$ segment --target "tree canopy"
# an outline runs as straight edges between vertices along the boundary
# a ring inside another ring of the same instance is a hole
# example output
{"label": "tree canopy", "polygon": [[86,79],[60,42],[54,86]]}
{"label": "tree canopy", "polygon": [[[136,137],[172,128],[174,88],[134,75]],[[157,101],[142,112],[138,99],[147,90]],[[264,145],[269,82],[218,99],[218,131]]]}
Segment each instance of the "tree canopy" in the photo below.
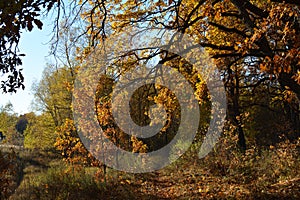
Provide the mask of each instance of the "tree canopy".
{"label": "tree canopy", "polygon": [[[22,30],[32,31],[33,27],[42,28],[42,22],[39,18],[43,12],[55,11],[56,16],[50,50],[59,63],[47,64],[41,80],[33,85],[34,103],[38,113],[30,113],[17,117],[10,104],[0,108],[0,126],[9,143],[24,138],[24,147],[42,152],[51,150],[57,159],[66,161],[56,174],[52,171],[57,162],[49,162],[49,166],[41,171],[46,178],[31,179],[31,171],[36,175],[37,170],[24,170],[29,181],[24,184],[27,191],[34,182],[34,193],[38,199],[91,198],[107,199],[116,193],[116,198],[128,198],[128,193],[119,196],[117,191],[133,193],[132,198],[145,198],[154,193],[153,199],[164,198],[218,199],[222,198],[253,199],[284,199],[299,197],[300,97],[300,5],[298,0],[73,0],[26,0],[10,1],[0,3],[0,69],[5,76],[1,84],[3,92],[13,92],[22,87],[24,78],[20,68],[22,54],[18,54],[17,47]],[[165,45],[159,42],[154,47],[148,40],[160,38],[161,34],[146,35],[154,29],[164,34],[169,31],[175,34],[170,36],[175,41],[187,37],[193,40],[195,45],[182,45],[176,53],[166,50]],[[217,92],[224,93],[226,109],[215,109],[214,95],[205,76],[216,73],[222,87],[217,86]],[[201,157],[201,149],[206,139],[211,140],[207,133],[212,127],[221,134],[216,144],[211,145],[209,153]],[[137,82],[153,76],[158,78],[159,73],[170,76],[165,82]],[[148,137],[143,134],[144,126],[159,125],[159,129],[151,129],[155,134]],[[133,40],[142,40],[143,47],[138,48],[130,42],[127,33],[134,33]],[[97,169],[92,179],[77,182],[77,173],[81,177]],[[157,155],[148,160],[153,154],[166,147],[171,151]],[[197,48],[208,53],[197,57],[192,52]],[[170,165],[164,169],[153,170],[150,165],[161,166],[166,163]],[[223,117],[226,112],[226,119],[211,126],[211,122]],[[151,167],[148,174],[124,174],[126,170],[132,172],[147,172]],[[176,86],[174,90],[163,83],[174,81]],[[189,88],[184,87],[177,74],[188,83]],[[196,66],[199,59],[204,68],[201,72]],[[182,53],[190,50],[189,58],[183,58]],[[0,153],[3,162],[11,162]],[[107,170],[106,166],[123,171]],[[184,91],[188,89],[192,91],[190,96]],[[186,138],[190,134],[193,138],[189,142]],[[89,197],[77,195],[86,192]],[[193,112],[184,117],[186,110]],[[125,89],[133,85],[134,91]],[[132,155],[137,156],[139,160],[132,159]],[[0,167],[0,176],[5,173]],[[178,134],[181,127],[184,134]],[[193,127],[188,125],[194,120]],[[141,165],[145,170],[139,171]],[[111,160],[115,165],[106,162]],[[108,58],[109,62],[101,62]],[[122,163],[127,169],[121,168]],[[74,186],[80,190],[73,190]]]}
{"label": "tree canopy", "polygon": [[[70,56],[84,62],[94,47],[101,46],[107,37],[133,28],[144,30],[151,28],[172,29],[190,35],[194,40],[208,51],[221,72],[228,96],[228,119],[238,126],[238,130],[241,148],[245,148],[245,143],[242,116],[249,107],[258,106],[267,107],[274,110],[274,101],[280,99],[284,109],[291,117],[292,125],[299,134],[299,107],[295,102],[300,99],[300,39],[299,2],[294,0],[283,1],[279,0],[245,0],[241,1],[231,0],[209,0],[193,1],[161,0],[139,1],[132,0],[122,1],[115,0],[103,1],[84,0],[67,2],[51,0],[32,1],[7,1],[0,4],[1,26],[0,69],[6,80],[2,80],[1,87],[4,92],[15,92],[17,88],[24,88],[23,82],[24,78],[21,71],[18,67],[22,64],[21,59],[22,54],[18,53],[18,44],[22,30],[32,31],[34,25],[41,29],[43,24],[39,18],[43,12],[48,12],[57,5],[56,35],[57,39],[53,44],[53,52],[59,57],[59,50],[66,51],[64,60],[67,65],[80,64],[71,60]],[[139,52],[131,53],[124,56],[132,60],[117,66],[134,65],[139,62],[160,55],[161,63],[165,63],[179,56],[167,54],[163,51],[149,51],[147,57]],[[258,99],[248,101],[249,94],[255,94],[262,91],[274,100],[267,102],[258,102]],[[65,19],[62,26],[58,23],[61,16]],[[188,65],[184,65],[183,70],[189,70]],[[171,61],[171,65],[178,66],[175,61]],[[193,88],[197,88],[198,81],[197,79]],[[67,30],[76,30],[71,34]],[[37,91],[42,98],[42,91]],[[85,40],[79,40],[82,36]],[[70,74],[74,77],[74,71]],[[62,33],[59,29],[65,30]]]}

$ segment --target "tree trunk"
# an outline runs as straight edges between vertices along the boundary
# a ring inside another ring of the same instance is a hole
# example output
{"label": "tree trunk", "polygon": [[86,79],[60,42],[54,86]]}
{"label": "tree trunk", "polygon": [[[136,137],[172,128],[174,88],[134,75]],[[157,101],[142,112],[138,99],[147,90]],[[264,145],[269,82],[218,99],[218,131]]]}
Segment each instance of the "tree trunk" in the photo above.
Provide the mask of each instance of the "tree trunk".
{"label": "tree trunk", "polygon": [[298,102],[294,102],[294,104],[298,104],[293,108],[292,109],[293,105],[289,105],[289,109],[288,110],[289,114],[288,118],[289,118],[292,124],[295,133],[294,137],[297,138],[300,136],[300,94],[300,85],[292,78],[293,74],[289,73],[284,73],[284,72],[280,74],[278,80],[281,86],[281,87],[285,88],[287,87],[295,93],[298,99]]}
{"label": "tree trunk", "polygon": [[241,117],[239,101],[240,90],[239,79],[238,71],[236,69],[233,77],[232,73],[233,75],[233,72],[230,68],[228,71],[230,79],[230,85],[228,86],[230,99],[232,100],[232,107],[228,106],[228,110],[229,110],[231,117],[230,115],[231,120],[237,127],[238,140],[238,144],[237,144],[240,150],[244,153],[246,149],[246,144],[245,135],[242,126],[242,122],[240,118]]}
{"label": "tree trunk", "polygon": [[237,92],[234,97],[233,100],[234,119],[233,119],[237,127],[238,135],[238,145],[241,151],[244,153],[246,149],[246,144],[245,135],[242,126],[242,122],[240,118],[241,114],[239,108],[238,96],[238,92]]}
{"label": "tree trunk", "polygon": [[284,73],[284,72],[279,74],[278,80],[280,84],[283,88],[288,87],[295,93],[299,101],[300,101],[300,85],[292,78],[293,74],[289,73]]}

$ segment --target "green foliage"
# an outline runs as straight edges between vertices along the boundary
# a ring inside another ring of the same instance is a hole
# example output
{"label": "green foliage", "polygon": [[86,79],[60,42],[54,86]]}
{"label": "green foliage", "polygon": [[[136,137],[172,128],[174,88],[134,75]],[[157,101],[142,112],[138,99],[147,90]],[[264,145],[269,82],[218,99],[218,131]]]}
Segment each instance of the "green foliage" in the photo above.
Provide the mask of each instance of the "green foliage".
{"label": "green foliage", "polygon": [[66,67],[57,68],[51,65],[49,65],[44,69],[42,78],[40,82],[34,85],[33,85],[32,89],[34,93],[35,100],[34,103],[36,110],[43,112],[48,112],[51,116],[56,126],[62,125],[65,119],[72,117],[71,107],[72,95],[71,91],[74,77],[72,76],[72,72]]}
{"label": "green foliage", "polygon": [[70,199],[96,199],[100,196],[101,192],[104,188],[101,182],[97,182],[94,177],[93,173],[83,168],[76,168],[73,166],[68,166],[62,163],[57,164],[52,166],[48,169],[43,172],[27,178],[22,184],[13,199],[44,199],[61,200]]}
{"label": "green foliage", "polygon": [[11,103],[9,103],[0,108],[0,130],[5,134],[7,133],[9,129],[10,129],[15,126],[14,125],[17,119],[17,117],[16,115],[13,111],[13,107]]}
{"label": "green foliage", "polygon": [[5,142],[9,144],[20,145],[22,145],[22,135],[21,135],[16,131],[15,126],[17,122],[18,118],[16,113],[14,113],[12,104],[10,103],[9,103],[0,108],[0,130],[3,134],[5,137]]}
{"label": "green foliage", "polygon": [[24,132],[24,146],[25,148],[36,149],[50,149],[54,148],[55,138],[56,140],[55,127],[54,122],[50,114],[46,113],[39,115],[38,116],[33,113],[29,113],[25,115],[28,121],[28,124],[25,131]]}

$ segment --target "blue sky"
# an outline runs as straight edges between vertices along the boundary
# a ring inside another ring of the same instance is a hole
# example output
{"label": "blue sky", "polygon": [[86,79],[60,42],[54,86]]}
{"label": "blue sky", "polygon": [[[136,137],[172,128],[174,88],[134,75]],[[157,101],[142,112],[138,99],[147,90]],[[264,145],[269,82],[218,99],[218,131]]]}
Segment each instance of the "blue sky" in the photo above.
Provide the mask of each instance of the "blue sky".
{"label": "blue sky", "polygon": [[42,72],[46,65],[46,63],[50,61],[50,57],[47,57],[49,53],[49,42],[52,36],[51,33],[53,24],[46,21],[42,30],[34,28],[32,32],[27,32],[23,31],[20,42],[19,47],[21,53],[25,53],[27,55],[22,59],[23,63],[23,74],[25,78],[25,90],[18,90],[16,94],[6,94],[0,93],[0,105],[1,107],[9,102],[13,103],[14,111],[19,114],[23,114],[31,111],[31,103],[33,99],[32,91],[30,91],[32,83],[39,81],[41,77]]}

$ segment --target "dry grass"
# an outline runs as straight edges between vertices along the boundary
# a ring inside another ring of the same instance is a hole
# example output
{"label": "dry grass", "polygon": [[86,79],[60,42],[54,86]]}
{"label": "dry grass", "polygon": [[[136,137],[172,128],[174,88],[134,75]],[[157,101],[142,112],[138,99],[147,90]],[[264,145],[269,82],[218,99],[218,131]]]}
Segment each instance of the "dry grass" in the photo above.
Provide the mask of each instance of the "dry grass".
{"label": "dry grass", "polygon": [[292,143],[287,141],[263,150],[258,150],[252,147],[243,155],[233,148],[225,148],[229,143],[223,141],[216,150],[204,159],[200,160],[191,152],[171,165],[161,170],[155,172],[144,174],[130,174],[109,169],[106,176],[97,168],[67,165],[54,155],[45,153],[24,153],[21,155],[25,164],[23,169],[24,177],[19,187],[9,199],[79,199],[300,199],[300,178],[299,169],[300,163],[299,154],[300,140]]}

